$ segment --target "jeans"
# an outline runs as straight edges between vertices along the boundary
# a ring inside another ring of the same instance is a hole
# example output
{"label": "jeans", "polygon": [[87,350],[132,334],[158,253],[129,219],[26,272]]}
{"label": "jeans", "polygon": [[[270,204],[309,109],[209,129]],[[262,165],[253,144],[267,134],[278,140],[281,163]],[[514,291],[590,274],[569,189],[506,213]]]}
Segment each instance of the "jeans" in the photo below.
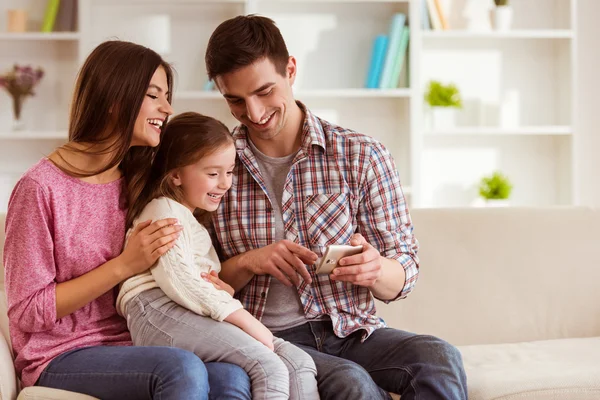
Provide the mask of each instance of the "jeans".
{"label": "jeans", "polygon": [[360,343],[364,331],[360,330],[344,338],[339,338],[333,333],[332,321],[315,321],[282,331],[276,332],[277,336],[297,345],[313,357],[318,371],[317,378],[321,399],[371,399],[390,399],[388,392],[400,394],[402,400],[416,399],[427,400],[441,399],[454,400],[467,399],[466,377],[462,363],[462,358],[458,350],[448,343],[432,336],[416,334],[389,328],[378,329],[365,341]]}
{"label": "jeans", "polygon": [[163,400],[180,399],[250,399],[250,384],[247,374],[240,368],[231,364],[219,363],[205,364],[191,352],[179,349],[166,347],[94,346],[69,351],[53,359],[42,373],[36,385],[72,391],[90,395],[103,400],[118,399],[159,399]]}
{"label": "jeans", "polygon": [[251,380],[252,396],[254,400],[272,399],[293,400],[318,400],[318,393],[315,364],[310,356],[296,346],[279,338],[273,340],[275,352],[236,326],[229,323],[216,321],[209,317],[201,316],[175,303],[159,288],[153,288],[139,294],[128,302],[126,306],[127,322],[134,344],[141,346],[166,346],[175,347],[191,351],[205,362],[225,362],[239,365],[247,372]]}

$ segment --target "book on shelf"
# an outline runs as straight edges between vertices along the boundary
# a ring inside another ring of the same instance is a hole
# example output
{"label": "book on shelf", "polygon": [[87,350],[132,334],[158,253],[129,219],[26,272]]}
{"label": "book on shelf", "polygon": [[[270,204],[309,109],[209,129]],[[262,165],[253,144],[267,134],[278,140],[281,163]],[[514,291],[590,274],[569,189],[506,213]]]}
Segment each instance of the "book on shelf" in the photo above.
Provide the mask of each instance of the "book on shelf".
{"label": "book on shelf", "polygon": [[46,8],[44,16],[42,23],[41,32],[52,32],[54,28],[58,11],[60,7],[60,0],[48,0],[46,4]]}
{"label": "book on shelf", "polygon": [[387,50],[379,84],[379,88],[393,88],[392,83],[394,80],[394,65],[396,62],[400,51],[403,29],[406,25],[406,15],[402,13],[397,13],[393,15],[389,35],[389,44]]}
{"label": "book on shelf", "polygon": [[433,30],[442,30],[443,28],[439,13],[438,12],[436,8],[436,5],[435,0],[426,0],[427,4],[427,9],[430,20],[431,26]]}
{"label": "book on shelf", "polygon": [[77,31],[77,6],[78,0],[60,0],[60,5],[56,17],[56,19],[53,30],[56,32],[73,32]]}
{"label": "book on shelf", "polygon": [[421,10],[421,25],[423,30],[430,30],[432,29],[431,24],[429,12],[427,4],[427,0],[420,0]]}
{"label": "book on shelf", "polygon": [[444,31],[449,29],[448,19],[445,13],[445,11],[441,3],[441,0],[434,0],[436,10],[440,19],[441,27]]}
{"label": "book on shelf", "polygon": [[[408,51],[408,47],[410,34],[410,27],[405,25],[402,30],[401,37],[398,50],[396,54],[396,58],[394,62],[391,78],[388,88],[395,88],[399,87],[400,79],[402,68],[405,63],[406,56]],[[408,63],[405,64],[408,66]]]}
{"label": "book on shelf", "polygon": [[379,35],[374,39],[369,70],[367,75],[366,88],[372,89],[379,88],[379,84],[386,54],[389,40],[386,35]]}

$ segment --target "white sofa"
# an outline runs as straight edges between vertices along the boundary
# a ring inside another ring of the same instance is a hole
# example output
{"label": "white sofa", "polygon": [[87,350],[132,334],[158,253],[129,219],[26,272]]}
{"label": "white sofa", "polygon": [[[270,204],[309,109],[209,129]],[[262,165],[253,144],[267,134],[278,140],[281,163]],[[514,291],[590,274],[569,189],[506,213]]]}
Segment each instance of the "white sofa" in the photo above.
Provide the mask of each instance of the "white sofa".
{"label": "white sofa", "polygon": [[[416,234],[420,242],[421,274],[415,290],[407,299],[384,306],[379,306],[379,312],[391,326],[411,331],[436,335],[458,346],[463,355],[471,400],[569,399],[600,399],[600,211],[586,208],[484,208],[480,209],[416,209],[412,211]],[[17,393],[16,381],[7,342],[0,340],[0,399],[14,399]],[[36,388],[25,398],[91,399],[87,396]],[[3,335],[7,339],[5,299],[1,295],[0,316]]]}

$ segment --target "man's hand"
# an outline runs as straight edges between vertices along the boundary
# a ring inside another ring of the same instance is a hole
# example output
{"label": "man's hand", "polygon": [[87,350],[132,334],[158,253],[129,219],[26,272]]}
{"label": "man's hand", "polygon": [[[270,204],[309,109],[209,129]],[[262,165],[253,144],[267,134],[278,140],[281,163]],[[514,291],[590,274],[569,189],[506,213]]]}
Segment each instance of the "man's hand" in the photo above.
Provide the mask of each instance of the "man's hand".
{"label": "man's hand", "polygon": [[318,258],[315,253],[303,246],[288,240],[281,240],[270,245],[257,249],[246,252],[240,260],[240,264],[256,275],[262,275],[269,274],[288,287],[294,285],[299,285],[300,281],[298,274],[309,284],[312,280],[305,264],[313,264]]}
{"label": "man's hand", "polygon": [[362,245],[363,249],[362,253],[355,255],[342,258],[339,262],[341,266],[334,269],[330,277],[334,280],[342,281],[351,283],[355,285],[364,286],[370,288],[377,283],[383,274],[382,265],[383,260],[378,250],[368,243],[361,234],[354,234],[351,239],[350,244],[354,246]]}

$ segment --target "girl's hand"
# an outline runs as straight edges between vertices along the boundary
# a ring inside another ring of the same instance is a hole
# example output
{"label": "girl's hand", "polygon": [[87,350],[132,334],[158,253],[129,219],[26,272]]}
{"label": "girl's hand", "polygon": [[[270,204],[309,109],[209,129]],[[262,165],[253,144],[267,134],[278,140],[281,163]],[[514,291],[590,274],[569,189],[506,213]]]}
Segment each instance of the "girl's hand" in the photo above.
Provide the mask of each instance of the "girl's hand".
{"label": "girl's hand", "polygon": [[201,273],[201,277],[214,285],[216,289],[221,290],[223,290],[227,292],[232,296],[233,296],[235,292],[233,288],[229,285],[220,279],[216,271],[212,270],[209,274],[205,273]]}
{"label": "girl's hand", "polygon": [[181,225],[177,225],[177,219],[171,218],[155,221],[153,224],[151,220],[138,223],[132,232],[125,248],[119,257],[122,264],[126,271],[125,276],[129,277],[146,270],[152,266],[159,258],[175,245],[175,242],[183,228]]}

